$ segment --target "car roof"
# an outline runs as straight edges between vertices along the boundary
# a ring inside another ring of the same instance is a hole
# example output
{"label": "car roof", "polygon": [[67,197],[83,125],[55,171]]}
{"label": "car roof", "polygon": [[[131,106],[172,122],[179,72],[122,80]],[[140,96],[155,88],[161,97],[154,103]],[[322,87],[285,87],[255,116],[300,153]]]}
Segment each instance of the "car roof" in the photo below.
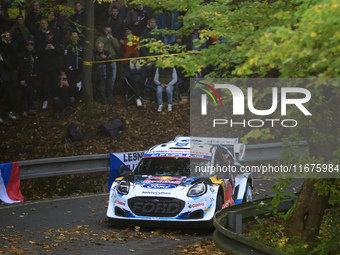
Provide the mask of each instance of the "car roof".
{"label": "car roof", "polygon": [[170,141],[167,143],[160,144],[153,147],[146,153],[145,157],[152,157],[150,156],[157,157],[191,157],[198,158],[200,154],[204,159],[210,159],[212,155],[212,151],[211,148],[215,145],[208,144],[191,142],[190,137],[176,137],[175,141]]}

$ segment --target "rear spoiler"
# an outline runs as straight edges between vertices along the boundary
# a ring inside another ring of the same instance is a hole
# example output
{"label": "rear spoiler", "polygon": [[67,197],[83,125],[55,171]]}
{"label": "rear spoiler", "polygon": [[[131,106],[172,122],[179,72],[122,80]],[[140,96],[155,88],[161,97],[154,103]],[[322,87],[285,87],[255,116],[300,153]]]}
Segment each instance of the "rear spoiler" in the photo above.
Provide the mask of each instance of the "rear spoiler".
{"label": "rear spoiler", "polygon": [[234,148],[234,156],[238,161],[242,161],[244,159],[245,155],[245,145],[244,143],[240,143],[238,142],[238,138],[229,138],[209,137],[189,137],[179,136],[175,138],[174,142],[185,141],[191,142],[189,143],[200,144],[218,145],[225,146],[233,146]]}

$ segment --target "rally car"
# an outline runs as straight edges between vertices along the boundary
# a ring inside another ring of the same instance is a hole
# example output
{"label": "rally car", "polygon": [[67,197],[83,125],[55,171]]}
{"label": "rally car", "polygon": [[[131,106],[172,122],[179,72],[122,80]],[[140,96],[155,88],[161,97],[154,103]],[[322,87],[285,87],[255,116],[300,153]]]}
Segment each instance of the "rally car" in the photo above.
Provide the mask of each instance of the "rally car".
{"label": "rally car", "polygon": [[117,178],[111,186],[107,216],[110,225],[135,225],[160,226],[166,223],[174,224],[179,223],[181,227],[187,224],[194,226],[211,226],[214,213],[222,208],[252,200],[253,180],[251,174],[239,172],[241,166],[238,162],[245,156],[245,145],[238,142],[237,138],[178,137],[174,141],[154,146],[148,151],[132,172],[121,165],[121,173],[123,177]]}

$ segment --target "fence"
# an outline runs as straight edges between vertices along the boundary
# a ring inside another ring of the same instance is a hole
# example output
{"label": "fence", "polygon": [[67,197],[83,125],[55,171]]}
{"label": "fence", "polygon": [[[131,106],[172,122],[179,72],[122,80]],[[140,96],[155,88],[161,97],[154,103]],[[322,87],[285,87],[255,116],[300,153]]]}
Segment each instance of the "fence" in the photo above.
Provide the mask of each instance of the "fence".
{"label": "fence", "polygon": [[[29,179],[65,175],[104,172],[110,170],[110,154],[98,154],[96,155],[72,156],[71,157],[53,158],[42,159],[23,161],[19,161],[21,179]],[[271,143],[267,144],[246,145],[246,155],[244,161],[248,162],[255,161],[272,160],[279,159],[280,154],[287,148],[282,147],[282,143]],[[298,154],[307,149],[307,143],[304,141],[299,143]],[[293,145],[294,143],[288,144]]]}

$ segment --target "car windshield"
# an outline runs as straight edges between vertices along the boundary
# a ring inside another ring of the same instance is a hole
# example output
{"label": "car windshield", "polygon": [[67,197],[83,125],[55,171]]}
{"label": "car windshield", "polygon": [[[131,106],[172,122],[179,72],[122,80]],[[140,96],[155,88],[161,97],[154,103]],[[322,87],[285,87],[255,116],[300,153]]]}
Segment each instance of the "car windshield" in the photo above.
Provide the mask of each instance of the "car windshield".
{"label": "car windshield", "polygon": [[151,157],[149,158],[143,158],[137,166],[134,171],[134,175],[142,175],[165,176],[190,176],[190,167],[195,170],[195,166],[206,166],[210,164],[210,160],[200,159],[195,159],[175,157]]}

